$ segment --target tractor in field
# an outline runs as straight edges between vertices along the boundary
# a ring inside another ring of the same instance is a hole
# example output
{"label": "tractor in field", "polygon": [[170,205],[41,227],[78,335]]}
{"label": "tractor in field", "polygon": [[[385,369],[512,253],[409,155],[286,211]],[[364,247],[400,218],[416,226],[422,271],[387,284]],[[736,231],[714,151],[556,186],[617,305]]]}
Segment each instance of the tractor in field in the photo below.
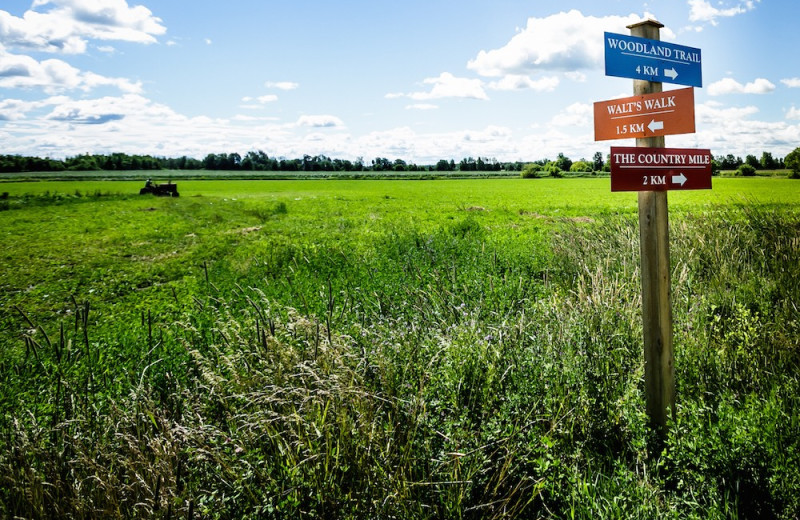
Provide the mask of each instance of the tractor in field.
{"label": "tractor in field", "polygon": [[177,190],[177,184],[171,182],[159,184],[155,184],[149,178],[146,182],[144,187],[140,189],[140,195],[151,194],[156,196],[175,197],[179,197],[179,194]]}

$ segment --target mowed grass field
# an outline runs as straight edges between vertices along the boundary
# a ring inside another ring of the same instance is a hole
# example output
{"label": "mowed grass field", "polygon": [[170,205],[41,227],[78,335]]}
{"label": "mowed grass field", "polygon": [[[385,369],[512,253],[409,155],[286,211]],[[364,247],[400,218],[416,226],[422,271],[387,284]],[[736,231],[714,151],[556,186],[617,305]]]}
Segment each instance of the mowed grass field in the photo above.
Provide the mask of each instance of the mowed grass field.
{"label": "mowed grass field", "polygon": [[800,513],[800,205],[798,180],[714,178],[714,190],[669,193],[678,410],[665,443],[656,442],[644,414],[636,193],[611,193],[609,179],[180,181],[180,199],[138,197],[141,182],[14,182],[0,184],[0,228],[4,245],[0,258],[0,510],[2,516],[270,518],[796,518]]}

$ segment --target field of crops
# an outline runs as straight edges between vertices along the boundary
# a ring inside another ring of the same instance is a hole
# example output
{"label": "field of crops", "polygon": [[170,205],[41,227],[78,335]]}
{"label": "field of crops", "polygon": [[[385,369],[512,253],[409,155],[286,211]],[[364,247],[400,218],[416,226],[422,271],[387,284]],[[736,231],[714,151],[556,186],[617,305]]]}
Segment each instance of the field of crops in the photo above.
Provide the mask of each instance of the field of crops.
{"label": "field of crops", "polygon": [[798,518],[800,509],[800,181],[771,178],[714,178],[714,190],[670,193],[674,334],[678,408],[665,443],[658,443],[647,426],[644,405],[636,194],[610,192],[609,179],[180,181],[177,200],[137,196],[141,181],[3,182],[0,210],[0,517],[330,518]]}

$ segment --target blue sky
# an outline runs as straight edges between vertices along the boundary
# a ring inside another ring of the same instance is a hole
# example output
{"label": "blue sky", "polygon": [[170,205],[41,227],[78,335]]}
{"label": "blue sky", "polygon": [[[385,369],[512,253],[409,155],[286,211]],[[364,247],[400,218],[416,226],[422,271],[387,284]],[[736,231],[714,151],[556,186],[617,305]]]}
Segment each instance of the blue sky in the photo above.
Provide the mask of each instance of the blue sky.
{"label": "blue sky", "polygon": [[602,32],[630,33],[626,26],[647,17],[663,22],[662,40],[702,49],[704,86],[696,90],[697,134],[666,137],[667,146],[710,148],[713,154],[759,155],[767,150],[779,158],[800,145],[800,34],[794,29],[800,8],[795,0],[627,0],[555,2],[507,0],[306,1],[302,0],[2,0],[0,16],[0,153],[61,157],[79,154],[121,152],[170,156],[262,150],[271,156],[296,157],[321,154],[344,159],[400,158],[424,164],[470,156],[512,160],[552,159],[560,152],[576,160],[634,141],[594,142],[592,103],[632,95],[632,80],[604,76]]}

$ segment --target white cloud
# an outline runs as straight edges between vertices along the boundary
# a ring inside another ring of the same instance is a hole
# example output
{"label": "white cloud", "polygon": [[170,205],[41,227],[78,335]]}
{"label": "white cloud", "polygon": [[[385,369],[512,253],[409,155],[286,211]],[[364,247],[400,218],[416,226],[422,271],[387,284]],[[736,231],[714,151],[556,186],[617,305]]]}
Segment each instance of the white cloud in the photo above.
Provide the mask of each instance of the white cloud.
{"label": "white cloud", "polygon": [[577,82],[582,83],[587,81],[587,77],[585,73],[578,71],[569,71],[565,73],[566,77],[571,80]]}
{"label": "white cloud", "polygon": [[550,76],[535,80],[526,75],[508,74],[498,81],[489,82],[488,88],[495,90],[515,90],[528,89],[540,92],[550,92],[556,89],[560,82],[559,78],[554,76]]}
{"label": "white cloud", "polygon": [[489,99],[483,88],[483,85],[480,79],[459,78],[448,72],[443,72],[438,77],[432,78],[427,78],[422,82],[428,85],[432,85],[431,90],[427,92],[415,92],[407,94],[391,93],[385,96],[390,99],[401,97],[407,97],[419,101],[448,98],[462,98],[486,100]]}
{"label": "white cloud", "polygon": [[786,86],[790,88],[800,88],[800,78],[790,78],[786,79],[782,79],[781,82],[782,83]]}
{"label": "white cloud", "polygon": [[754,106],[724,108],[724,104],[714,101],[710,101],[705,103],[696,105],[696,115],[699,122],[703,124],[712,125],[738,123],[748,116],[758,113],[759,109]]}
{"label": "white cloud", "polygon": [[[35,0],[31,8],[20,17],[15,16],[6,11],[0,10],[0,43],[7,47],[48,52],[58,52],[70,54],[83,53],[87,50],[87,39],[124,41],[147,44],[156,42],[156,37],[165,33],[166,29],[159,18],[154,16],[150,10],[143,6],[130,7],[125,0]],[[42,12],[36,8],[47,8]]]}
{"label": "white cloud", "polygon": [[276,121],[279,119],[275,117],[259,117],[239,114],[230,119],[233,121],[250,123],[253,122]]}
{"label": "white cloud", "polygon": [[420,103],[415,104],[407,105],[405,108],[408,110],[434,110],[440,107],[434,104]]}
{"label": "white cloud", "polygon": [[159,18],[155,17],[149,9],[141,5],[130,7],[125,0],[40,0],[33,5],[55,5],[56,9],[52,13],[72,18],[77,22],[86,35],[93,39],[126,41],[141,43],[152,43],[156,41],[154,35],[163,35],[166,31]]}
{"label": "white cloud", "polygon": [[296,125],[302,127],[325,128],[341,128],[345,126],[342,120],[337,117],[330,115],[304,115],[299,118]]}
{"label": "white cloud", "polygon": [[639,16],[632,14],[625,17],[613,16],[600,18],[583,15],[579,10],[571,10],[542,18],[529,18],[525,29],[520,30],[506,45],[498,49],[480,51],[476,57],[468,62],[468,68],[484,76],[503,76],[511,74],[528,74],[537,70],[550,70],[573,71],[584,69],[601,68],[604,49],[603,40],[603,31],[622,32],[626,30],[626,26],[639,21]]}
{"label": "white cloud", "polygon": [[253,110],[262,109],[266,104],[278,101],[278,96],[273,94],[268,94],[253,98],[252,96],[246,96],[242,98],[243,105],[240,105],[240,108],[249,109]]}
{"label": "white cloud", "polygon": [[298,88],[300,84],[293,82],[286,81],[276,82],[269,81],[265,83],[265,87],[270,88],[276,88],[282,90],[293,90]]}
{"label": "white cloud", "polygon": [[472,143],[481,143],[494,142],[500,139],[506,139],[511,136],[512,132],[509,128],[493,125],[491,125],[482,130],[476,131],[463,131],[463,140]]}
{"label": "white cloud", "polygon": [[50,98],[53,103],[53,110],[43,118],[47,120],[63,122],[74,124],[102,124],[121,120],[138,114],[140,117],[174,115],[172,111],[163,106],[156,105],[149,100],[139,95],[131,94],[120,97],[114,97],[110,96],[101,98],[84,100],[72,100],[64,98]]}
{"label": "white cloud", "polygon": [[[713,25],[717,25],[717,18],[731,17],[745,13],[755,8],[755,3],[761,0],[750,0],[739,2],[732,7],[722,8],[713,7],[707,0],[689,0],[688,3],[691,9],[689,16],[689,20],[693,22],[705,22]],[[724,5],[721,1],[719,5]]]}
{"label": "white cloud", "polygon": [[25,105],[0,106],[0,117],[11,111],[16,119],[4,122],[6,128],[14,137],[3,143],[13,153],[58,156],[73,153],[77,150],[98,153],[124,152],[129,153],[150,153],[171,156],[187,155],[200,158],[211,151],[249,150],[258,148],[288,150],[296,147],[297,137],[290,129],[295,125],[281,125],[265,120],[259,122],[252,120],[244,121],[184,116],[163,105],[136,94],[76,100],[61,96]]}
{"label": "white cloud", "polygon": [[758,78],[752,82],[743,85],[732,78],[725,78],[721,80],[711,84],[707,87],[709,95],[714,96],[729,94],[765,94],[774,91],[776,87],[773,83],[763,78]]}
{"label": "white cloud", "polygon": [[213,41],[209,38],[205,38],[204,41],[205,44],[208,45],[212,45],[213,43]]}
{"label": "white cloud", "polygon": [[564,127],[568,126],[589,127],[592,123],[594,114],[592,105],[581,103],[573,103],[567,107],[560,113],[553,118],[550,125]]}
{"label": "white cloud", "polygon": [[67,90],[80,89],[84,91],[89,91],[100,86],[111,86],[128,93],[139,93],[142,89],[141,83],[122,78],[110,78],[90,72],[83,72],[60,59],[50,59],[40,62],[29,56],[11,54],[4,51],[0,46],[0,88],[41,88],[50,93]]}
{"label": "white cloud", "polygon": [[[426,132],[416,127],[385,128],[379,131],[361,134],[352,134],[338,117],[331,115],[305,115],[296,120],[279,122],[275,119],[240,115],[230,118],[188,117],[137,93],[88,99],[71,99],[63,95],[36,101],[0,98],[0,131],[6,153],[57,157],[84,151],[92,153],[148,153],[169,156],[187,155],[200,158],[210,152],[264,150],[271,155],[298,157],[307,154],[347,159],[380,157],[399,158],[419,164],[431,164],[443,158],[458,161],[463,157],[493,157],[505,161],[555,158],[560,152],[575,160],[603,150],[593,139],[591,103],[574,103],[565,107],[551,120],[523,131],[499,125],[468,126],[448,131]],[[698,134],[671,137],[670,146],[711,148],[713,154],[732,153],[739,155],[767,150],[779,156],[795,148],[800,140],[800,123],[800,110],[786,110],[783,121],[772,123],[758,120],[759,109],[754,106],[726,106],[717,99],[696,106]],[[421,102],[408,106],[420,111],[434,104]],[[258,106],[255,95],[248,100]]]}
{"label": "white cloud", "polygon": [[453,159],[457,161],[467,156],[506,159],[516,158],[519,152],[512,139],[513,134],[510,129],[499,126],[488,126],[482,129],[432,133],[418,133],[409,127],[403,127],[374,132],[340,143],[355,156],[401,158],[420,164],[433,164],[441,159]]}
{"label": "white cloud", "polygon": [[696,105],[697,133],[671,137],[671,146],[710,148],[714,155],[731,154],[743,157],[747,154],[769,151],[776,155],[785,154],[795,148],[800,140],[800,124],[791,125],[784,121],[774,122],[759,120],[755,117],[760,111],[756,106],[727,106],[715,100]]}
{"label": "white cloud", "polygon": [[12,121],[25,119],[28,113],[43,106],[47,106],[48,102],[31,102],[15,99],[5,99],[0,102],[0,121]]}
{"label": "white cloud", "polygon": [[75,29],[74,25],[67,20],[61,20],[57,17],[32,11],[27,11],[22,18],[14,16],[7,12],[0,10],[0,44],[10,48],[17,48],[48,52],[61,52],[71,54],[82,53],[86,51],[86,41]]}

